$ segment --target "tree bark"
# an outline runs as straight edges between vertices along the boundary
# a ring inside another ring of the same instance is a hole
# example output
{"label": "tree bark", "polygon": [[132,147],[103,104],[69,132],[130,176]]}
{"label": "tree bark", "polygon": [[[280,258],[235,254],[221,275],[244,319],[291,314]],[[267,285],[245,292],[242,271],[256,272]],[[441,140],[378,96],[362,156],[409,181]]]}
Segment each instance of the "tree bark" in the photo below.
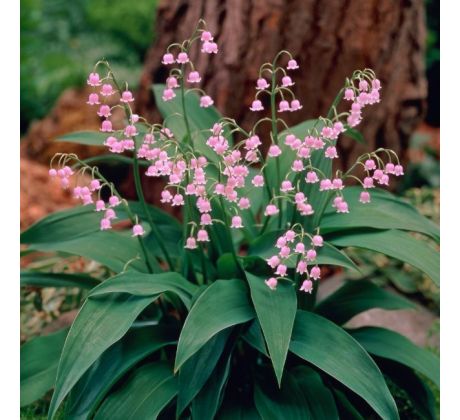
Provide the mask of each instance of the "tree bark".
{"label": "tree bark", "polygon": [[199,53],[198,45],[189,54],[202,75],[202,86],[212,98],[223,115],[234,118],[245,128],[250,127],[262,114],[249,112],[259,67],[264,62],[270,61],[280,49],[288,49],[300,65],[300,69],[293,73],[294,89],[303,106],[303,110],[285,115],[288,123],[293,124],[325,114],[344,81],[355,69],[372,68],[382,82],[382,102],[366,109],[363,123],[359,127],[368,143],[364,146],[346,138],[340,139],[339,148],[342,164],[346,167],[360,154],[372,148],[391,147],[405,159],[409,137],[423,117],[427,92],[424,70],[425,27],[424,20],[424,5],[422,0],[177,0],[161,0],[156,21],[157,38],[147,55],[137,103],[141,114],[158,119],[150,87],[152,83],[164,83],[168,69],[161,64],[161,58],[169,44],[189,37],[199,19],[204,17],[220,48],[217,56]]}

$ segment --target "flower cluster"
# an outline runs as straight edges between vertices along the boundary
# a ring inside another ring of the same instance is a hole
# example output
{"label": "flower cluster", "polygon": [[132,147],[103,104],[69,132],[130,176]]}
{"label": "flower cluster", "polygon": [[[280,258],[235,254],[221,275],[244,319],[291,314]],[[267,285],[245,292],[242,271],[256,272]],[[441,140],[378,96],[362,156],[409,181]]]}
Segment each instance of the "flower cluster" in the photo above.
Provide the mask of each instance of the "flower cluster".
{"label": "flower cluster", "polygon": [[[201,244],[201,252],[208,250],[213,224],[220,223],[231,229],[240,229],[245,233],[246,214],[253,204],[250,198],[253,189],[264,188],[268,199],[260,214],[253,214],[259,234],[263,233],[272,220],[278,221],[278,229],[286,230],[273,245],[280,250],[266,261],[276,275],[265,281],[268,287],[275,289],[280,279],[287,280],[288,266],[296,258],[296,277],[304,276],[299,289],[310,294],[321,273],[317,259],[317,249],[324,245],[318,229],[314,235],[304,231],[305,219],[325,209],[316,209],[310,199],[312,191],[320,191],[337,213],[349,213],[350,208],[345,198],[344,191],[350,179],[362,186],[359,202],[365,204],[371,201],[370,191],[375,185],[388,186],[391,175],[398,176],[403,175],[403,169],[395,152],[382,148],[360,156],[347,172],[336,171],[334,175],[327,175],[313,163],[320,160],[333,161],[339,157],[337,146],[341,136],[349,134],[363,120],[363,109],[380,101],[381,84],[371,69],[357,70],[345,83],[326,117],[320,117],[300,135],[298,130],[291,130],[282,118],[284,112],[303,109],[293,90],[295,83],[289,72],[299,69],[299,65],[288,51],[280,51],[271,63],[265,63],[261,66],[255,88],[256,94],[249,110],[256,112],[264,109],[264,97],[269,98],[271,118],[260,118],[248,132],[231,119],[223,117],[205,130],[191,131],[185,101],[181,100],[182,113],[174,116],[183,118],[186,135],[180,137],[164,124],[150,124],[142,117],[134,113],[131,107],[134,97],[126,84],[122,90],[107,62],[99,62],[88,78],[88,84],[94,88],[87,101],[90,106],[97,106],[97,115],[102,118],[100,131],[108,134],[104,143],[112,153],[132,152],[135,165],[140,160],[148,161],[147,176],[166,178],[166,185],[161,192],[161,202],[176,207],[184,207],[184,248],[195,249]],[[162,101],[170,101],[179,96],[182,100],[189,91],[199,92],[200,107],[206,108],[213,105],[213,99],[197,86],[202,80],[189,55],[190,47],[198,41],[204,54],[216,54],[219,48],[201,20],[190,39],[170,45],[163,56],[162,63],[170,68],[162,96]],[[100,224],[103,230],[111,228],[111,222],[116,216],[114,208],[122,201],[112,186],[94,170],[89,185],[75,187],[74,194],[85,205],[94,204],[97,212],[105,212]],[[66,159],[60,159],[59,170],[51,169],[49,175],[60,178],[63,188],[69,187],[69,177],[74,174]],[[266,122],[272,125],[267,153],[262,152],[263,139],[259,126]],[[115,129],[111,117],[115,108],[123,108],[126,118],[123,126]],[[133,236],[144,235],[144,228],[133,215]],[[111,195],[107,203],[101,199],[101,188],[110,187]],[[102,76],[95,71],[101,65],[108,70]],[[282,212],[291,210],[292,218],[289,222]],[[217,218],[216,206],[220,209],[221,219]],[[285,128],[282,133],[277,133],[280,126]],[[209,148],[204,154],[203,143]]]}
{"label": "flower cluster", "polygon": [[[78,175],[84,175],[88,167],[84,166],[75,173],[66,163],[72,159],[79,160],[75,155],[61,155],[58,164],[59,169],[51,168],[48,175],[52,178],[59,178],[62,188],[67,189],[70,185],[70,177],[75,175],[76,179],[75,186],[72,191],[74,199],[80,199],[83,205],[94,205],[95,211],[99,212],[103,215],[100,221],[100,230],[107,230],[112,228],[112,221],[117,218],[115,208],[122,203],[119,195],[114,192],[113,186],[104,179],[97,177],[98,172],[92,169],[91,180],[85,185],[78,185]],[[136,221],[132,229],[133,236],[139,236],[144,235],[144,228],[137,221],[137,216]],[[101,197],[101,190],[105,187],[110,188],[110,195],[106,203]]]}
{"label": "flower cluster", "polygon": [[[191,87],[201,82],[201,76],[194,66],[189,57],[188,52],[192,44],[199,39],[201,42],[201,52],[207,54],[216,54],[218,51],[218,45],[214,42],[211,32],[204,29],[197,29],[190,39],[185,41],[181,44],[173,44],[168,47],[167,52],[163,55],[162,64],[173,67],[170,71],[169,76],[166,80],[166,88],[164,89],[162,97],[163,101],[169,101],[176,97],[175,89],[180,87],[183,89],[186,81]],[[206,108],[213,105],[214,101],[210,96],[205,94],[201,89],[195,88],[194,90],[201,92],[200,103],[200,107]]]}
{"label": "flower cluster", "polygon": [[[299,68],[296,60],[294,60],[288,51],[282,51],[275,58],[274,63],[266,63],[261,66],[256,84],[256,95],[250,107],[250,111],[260,111],[264,110],[262,102],[259,98],[262,94],[268,94],[271,98],[279,94],[278,112],[295,111],[299,110],[303,107],[300,102],[295,96],[291,88],[295,84],[285,70],[294,70]],[[290,58],[285,68],[280,66],[279,67],[275,67],[278,57],[285,52]],[[264,75],[266,74],[271,78],[271,82],[268,82]],[[276,79],[277,73],[282,75],[281,80]],[[290,102],[285,98],[290,98]]]}
{"label": "flower cluster", "polygon": [[[323,237],[317,234],[312,236],[307,233],[300,227],[300,233],[296,233],[295,226],[285,232],[285,234],[279,237],[276,242],[276,248],[279,249],[278,254],[274,255],[267,259],[267,263],[272,269],[276,269],[275,274],[279,277],[272,277],[264,281],[271,290],[275,290],[279,279],[286,279],[288,271],[288,261],[296,257],[295,271],[300,276],[305,276],[301,284],[300,290],[309,293],[313,290],[313,280],[318,280],[321,276],[321,271],[319,267],[316,263],[317,255],[317,248],[323,247]],[[309,238],[309,243],[306,247],[305,238]]]}

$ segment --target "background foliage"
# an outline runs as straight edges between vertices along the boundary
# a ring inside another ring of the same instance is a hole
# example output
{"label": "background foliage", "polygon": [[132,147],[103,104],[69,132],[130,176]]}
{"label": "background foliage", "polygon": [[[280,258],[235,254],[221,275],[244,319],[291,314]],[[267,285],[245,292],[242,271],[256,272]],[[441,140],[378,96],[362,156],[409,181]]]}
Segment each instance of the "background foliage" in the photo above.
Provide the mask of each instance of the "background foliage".
{"label": "background foliage", "polygon": [[63,90],[69,87],[83,85],[90,66],[102,57],[108,59],[116,66],[121,77],[133,86],[137,85],[145,52],[152,40],[153,24],[155,14],[156,0],[138,0],[134,2],[117,1],[113,2],[106,0],[97,1],[85,0],[21,0],[21,132],[25,132],[31,121],[45,116]]}

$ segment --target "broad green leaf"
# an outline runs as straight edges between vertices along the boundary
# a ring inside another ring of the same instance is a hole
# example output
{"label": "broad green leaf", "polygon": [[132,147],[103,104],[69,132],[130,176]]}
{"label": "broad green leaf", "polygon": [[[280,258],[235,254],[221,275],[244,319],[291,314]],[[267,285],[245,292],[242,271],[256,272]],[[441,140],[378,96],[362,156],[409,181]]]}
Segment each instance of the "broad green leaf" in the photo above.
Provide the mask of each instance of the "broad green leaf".
{"label": "broad green leaf", "polygon": [[57,140],[55,141],[62,142],[76,143],[79,144],[97,146],[103,146],[104,141],[106,140],[109,134],[97,131],[79,131],[63,135],[55,139]]}
{"label": "broad green leaf", "polygon": [[263,420],[277,420],[281,419],[298,420],[311,419],[311,415],[308,404],[300,385],[295,377],[290,372],[286,372],[283,382],[283,386],[279,388],[275,386],[267,380],[256,383],[254,391],[254,400],[257,411]]}
{"label": "broad green leaf", "polygon": [[255,310],[263,332],[278,383],[280,386],[286,359],[297,309],[297,299],[294,285],[290,283],[280,282],[276,290],[272,290],[266,286],[263,278],[257,277],[246,271],[246,276],[250,287],[251,295]]}
{"label": "broad green leaf", "polygon": [[367,249],[382,253],[412,265],[425,273],[439,286],[440,282],[440,269],[439,252],[434,249],[430,244],[415,238],[407,233],[397,230],[388,230],[384,231],[370,231],[354,232],[331,236],[327,236],[328,241],[337,246],[342,247],[354,247]]}
{"label": "broad green leaf", "polygon": [[336,401],[339,411],[343,417],[343,418],[353,420],[366,420],[357,409],[347,397],[347,395],[341,390],[332,387],[335,397]]}
{"label": "broad green leaf", "polygon": [[429,236],[439,242],[439,228],[431,221],[420,214],[416,208],[391,194],[381,189],[377,189],[370,191],[371,195],[371,203],[363,204],[359,202],[359,198],[362,188],[356,187],[348,187],[343,190],[344,197],[349,204],[350,214],[341,214],[337,213],[330,207],[321,220],[320,228],[322,233],[325,233],[363,228],[388,229],[397,229],[418,232]]}
{"label": "broad green leaf", "polygon": [[255,407],[252,401],[248,400],[246,393],[240,392],[236,396],[230,397],[226,396],[226,399],[224,400],[223,405],[216,418],[219,420],[262,420]]}
{"label": "broad green leaf", "polygon": [[177,395],[178,390],[177,379],[173,374],[171,368],[164,362],[155,362],[141,367],[130,377],[126,384],[107,398],[96,413],[95,420],[103,420],[107,419],[116,420],[125,420],[156,419],[169,402]]}
{"label": "broad green leaf", "polygon": [[102,355],[80,379],[70,393],[69,400],[66,406],[66,417],[70,420],[83,420],[88,418],[111,389],[123,375],[140,361],[161,348],[177,343],[178,329],[173,325],[157,325],[132,329],[119,341],[106,350]]}
{"label": "broad green leaf", "polygon": [[349,330],[349,333],[371,354],[398,362],[411,368],[426,376],[439,387],[440,381],[439,358],[429,351],[421,348],[412,343],[409,339],[393,331],[384,328],[376,327],[363,327],[357,329]]}
{"label": "broad green leaf", "polygon": [[308,404],[312,420],[321,420],[325,419],[330,420],[338,420],[339,416],[332,392],[324,384],[319,374],[314,370],[306,366],[298,366],[290,371],[300,388]]}
{"label": "broad green leaf", "polygon": [[374,308],[378,308],[390,310],[407,309],[415,309],[416,307],[412,302],[400,296],[382,289],[370,281],[364,280],[358,280],[356,281],[349,281],[325,299],[318,303],[314,311],[320,315],[338,324],[344,324],[356,315],[367,310]]}
{"label": "broad green leaf", "polygon": [[183,411],[200,391],[207,381],[214,370],[223,352],[232,328],[221,331],[215,335],[199,350],[188,360],[182,366],[179,372],[179,390],[176,414],[179,418]]}
{"label": "broad green leaf", "polygon": [[21,271],[20,278],[21,287],[29,286],[40,287],[51,287],[55,288],[62,287],[76,287],[80,288],[91,289],[101,283],[96,279],[88,275],[82,274],[53,273],[49,272],[27,271]]}
{"label": "broad green leaf", "polygon": [[192,403],[192,412],[193,418],[204,420],[213,420],[221,404],[225,387],[227,382],[231,367],[231,356],[228,354],[224,354],[205,385],[194,399]]}
{"label": "broad green leaf", "polygon": [[174,272],[167,272],[159,274],[148,274],[132,272],[118,275],[112,278],[108,281],[104,282],[92,290],[89,297],[94,298],[103,295],[117,293],[125,293],[141,297],[148,296],[153,296],[165,292],[172,291],[180,298],[187,308],[190,308],[191,297],[197,289],[197,286],[189,282],[179,274]]}
{"label": "broad green leaf", "polygon": [[121,233],[113,231],[99,231],[88,235],[78,237],[67,241],[32,244],[28,248],[43,251],[63,252],[74,255],[77,255],[99,262],[115,272],[121,272],[126,268],[132,269],[143,272],[149,271],[143,259],[143,253],[141,248],[137,239]]}
{"label": "broad green leaf", "polygon": [[[69,241],[93,233],[100,232],[99,224],[101,217],[100,213],[94,211],[94,206],[80,206],[56,212],[49,215],[34,224],[25,231],[21,233],[21,244],[43,244]],[[177,220],[165,212],[152,206],[148,206],[149,211],[153,220],[162,234],[163,239],[168,247],[168,249],[177,250],[177,244],[181,237],[181,226]],[[129,202],[130,207],[134,213],[138,215],[141,219],[145,219],[145,216],[142,205],[138,202]],[[122,205],[118,206],[116,210],[118,219],[116,221],[126,220],[128,216]]]}
{"label": "broad green leaf", "polygon": [[250,324],[249,328],[247,330],[241,337],[250,345],[264,355],[268,357],[268,352],[262,331],[260,324],[258,319],[254,319]]}
{"label": "broad green leaf", "polygon": [[394,362],[388,359],[376,357],[376,361],[383,373],[398,387],[406,392],[409,399],[415,409],[423,419],[437,420],[434,396],[432,391],[413,370],[399,363]]}
{"label": "broad green leaf", "polygon": [[20,361],[20,407],[30,404],[41,397],[54,386],[58,364],[62,349],[67,335],[68,329],[66,328],[55,333],[31,339],[21,346]]}
{"label": "broad green leaf", "polygon": [[239,273],[240,269],[235,260],[234,256],[230,253],[226,253],[221,255],[217,261],[216,266],[217,264],[217,273],[220,279],[227,279],[238,278]]}
{"label": "broad green leaf", "polygon": [[[191,91],[186,93],[184,99],[187,116],[195,150],[213,162],[217,162],[217,155],[210,147],[206,145],[206,140],[211,134],[210,130],[213,126],[221,117],[216,108],[212,106],[207,108],[200,107],[200,100],[198,95]],[[181,91],[177,91],[176,96],[173,100],[166,102],[162,100],[162,95],[165,85],[161,84],[156,84],[152,86],[155,99],[155,101],[159,111],[165,120],[165,125],[171,129],[177,139],[181,141],[185,138],[187,133],[186,126],[183,116],[182,101]],[[228,138],[231,145],[231,137]]]}
{"label": "broad green leaf", "polygon": [[[130,278],[139,278],[137,274],[133,277],[133,273],[129,272],[107,280],[95,289],[96,295],[90,296],[83,305],[77,317],[72,325],[65,343],[58,369],[55,391],[50,406],[49,417],[52,418],[65,397],[81,377],[100,356],[105,351],[112,345],[123,337],[139,314],[163,292],[174,292],[180,297],[186,293],[182,284],[176,284],[178,278],[176,273],[166,273],[159,275],[146,275],[154,284],[156,278],[160,276],[162,280],[157,288],[151,285],[152,294],[146,296],[144,292],[137,289],[135,283],[133,289],[129,287]],[[138,292],[142,296],[135,296]],[[183,304],[189,304],[186,300]],[[124,282],[119,280],[124,278]]]}
{"label": "broad green leaf", "polygon": [[290,347],[291,352],[322,370],[360,396],[384,419],[399,419],[396,406],[383,377],[376,364],[358,342],[340,327],[324,318],[310,312],[298,311],[294,326]]}
{"label": "broad green leaf", "polygon": [[[319,264],[341,266],[355,271],[359,271],[358,267],[355,264],[347,255],[339,250],[329,243],[324,243],[323,247],[317,249],[317,257],[316,262]],[[257,256],[261,258],[266,259],[278,253],[279,251],[275,246],[277,238],[283,234],[283,231],[272,231],[256,238],[250,245],[248,252],[248,256]],[[296,256],[292,256],[284,262],[288,267],[292,268],[296,266]],[[308,245],[307,239],[305,239],[305,244]]]}
{"label": "broad green leaf", "polygon": [[180,336],[176,355],[175,372],[192,356],[216,334],[221,331],[231,326],[244,323],[254,318],[255,314],[249,300],[247,288],[243,281],[235,279],[233,280],[218,280],[209,286],[199,297],[194,304],[186,319]]}

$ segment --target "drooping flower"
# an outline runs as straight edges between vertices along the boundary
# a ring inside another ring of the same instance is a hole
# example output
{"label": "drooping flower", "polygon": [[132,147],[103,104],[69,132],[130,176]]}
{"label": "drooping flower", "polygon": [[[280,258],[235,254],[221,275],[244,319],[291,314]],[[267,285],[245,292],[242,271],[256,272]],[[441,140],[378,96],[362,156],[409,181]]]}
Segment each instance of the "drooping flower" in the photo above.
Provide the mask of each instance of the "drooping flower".
{"label": "drooping flower", "polygon": [[275,215],[279,213],[279,210],[276,205],[270,204],[266,206],[265,213],[264,211],[265,216],[270,216]]}
{"label": "drooping flower", "polygon": [[100,77],[98,73],[94,72],[90,73],[87,80],[87,84],[94,87],[99,86],[100,86],[101,82],[100,81]]}
{"label": "drooping flower", "polygon": [[264,108],[260,100],[254,100],[250,108],[251,111],[260,111],[264,109]]}
{"label": "drooping flower", "polygon": [[169,53],[167,53],[163,55],[162,63],[165,65],[174,64],[175,60],[173,54]]}
{"label": "drooping flower", "polygon": [[197,247],[196,239],[193,237],[188,237],[186,241],[186,243],[185,248],[190,249],[196,249]]}
{"label": "drooping flower", "polygon": [[265,283],[271,290],[275,290],[278,282],[276,278],[272,277],[266,280],[265,279]]}
{"label": "drooping flower", "polygon": [[173,99],[176,95],[173,89],[169,88],[168,88],[164,90],[162,96],[163,101],[165,101],[165,102]]}
{"label": "drooping flower", "polygon": [[197,234],[197,241],[200,242],[209,242],[209,237],[208,232],[204,229],[200,229]]}
{"label": "drooping flower", "polygon": [[198,71],[193,71],[189,73],[187,80],[190,83],[198,83],[201,81],[201,77]]}
{"label": "drooping flower", "polygon": [[259,90],[263,90],[268,88],[269,87],[269,83],[264,78],[261,78],[257,79],[257,85],[256,89]]}
{"label": "drooping flower", "polygon": [[100,229],[103,230],[111,229],[111,223],[110,219],[106,218],[102,218],[100,222]]}
{"label": "drooping flower", "polygon": [[145,233],[144,229],[141,224],[135,224],[132,229],[132,236],[143,236]]}
{"label": "drooping flower", "polygon": [[305,279],[307,280],[304,280],[300,288],[300,291],[303,291],[307,293],[312,293],[313,288],[313,284],[311,280]]}
{"label": "drooping flower", "polygon": [[290,110],[291,112],[299,110],[303,108],[303,106],[301,105],[299,100],[295,99],[291,101],[290,106]]}
{"label": "drooping flower", "polygon": [[200,107],[206,108],[214,104],[214,102],[210,96],[205,95],[200,98]]}
{"label": "drooping flower", "polygon": [[134,98],[131,91],[127,90],[125,90],[122,94],[120,101],[124,103],[129,103],[134,101]]}
{"label": "drooping flower", "polygon": [[282,86],[285,87],[289,87],[294,85],[294,83],[292,81],[291,77],[290,77],[286,75],[282,79]]}
{"label": "drooping flower", "polygon": [[294,70],[299,68],[299,67],[296,60],[292,59],[291,58],[288,62],[288,64],[286,68],[289,70]]}
{"label": "drooping flower", "polygon": [[118,197],[118,196],[113,195],[109,197],[109,204],[111,207],[115,207],[119,205],[121,202]]}
{"label": "drooping flower", "polygon": [[272,145],[271,145],[268,151],[268,156],[271,157],[277,157],[281,155],[282,153],[280,147],[274,144]]}
{"label": "drooping flower", "polygon": [[99,105],[100,103],[98,94],[94,93],[90,93],[88,99],[87,104],[92,105]]}
{"label": "drooping flower", "polygon": [[319,235],[314,235],[312,238],[312,244],[316,247],[322,247],[323,245],[323,237]]}
{"label": "drooping flower", "polygon": [[281,112],[290,111],[290,106],[288,101],[284,100],[282,100],[281,102],[280,100],[278,112]]}
{"label": "drooping flower", "polygon": [[189,62],[189,58],[187,53],[185,52],[180,52],[177,57],[176,62],[180,64],[184,64],[188,62]]}
{"label": "drooping flower", "polygon": [[362,191],[360,194],[360,196],[359,201],[364,204],[367,203],[369,203],[371,201],[370,198],[370,193],[366,191]]}
{"label": "drooping flower", "polygon": [[241,228],[243,227],[242,220],[240,216],[233,216],[232,219],[231,224],[231,228]]}
{"label": "drooping flower", "polygon": [[321,271],[319,267],[317,266],[315,266],[311,269],[310,274],[311,278],[313,278],[315,280],[319,279],[321,275]]}
{"label": "drooping flower", "polygon": [[113,95],[114,91],[113,87],[111,84],[105,83],[107,84],[103,84],[101,90],[101,95],[107,97]]}

